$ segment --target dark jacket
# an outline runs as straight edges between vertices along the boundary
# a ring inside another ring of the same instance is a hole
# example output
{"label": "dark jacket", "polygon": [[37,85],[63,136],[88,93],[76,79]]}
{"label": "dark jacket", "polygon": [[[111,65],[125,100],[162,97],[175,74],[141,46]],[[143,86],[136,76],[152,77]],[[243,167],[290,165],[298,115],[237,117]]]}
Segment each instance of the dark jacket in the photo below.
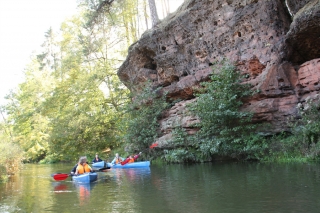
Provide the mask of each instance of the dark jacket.
{"label": "dark jacket", "polygon": [[92,163],[101,162],[103,160],[98,157],[98,159],[94,158],[92,161]]}
{"label": "dark jacket", "polygon": [[74,174],[76,171],[76,169],[78,165],[77,163],[72,169],[71,172],[71,174]]}

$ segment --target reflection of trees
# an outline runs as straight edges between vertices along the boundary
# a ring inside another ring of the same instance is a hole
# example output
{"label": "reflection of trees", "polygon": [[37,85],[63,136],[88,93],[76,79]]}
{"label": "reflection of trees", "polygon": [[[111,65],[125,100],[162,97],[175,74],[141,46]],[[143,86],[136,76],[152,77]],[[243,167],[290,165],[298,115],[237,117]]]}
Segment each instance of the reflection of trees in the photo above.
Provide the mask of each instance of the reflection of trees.
{"label": "reflection of trees", "polygon": [[[21,193],[19,193],[21,187],[21,183],[19,181],[19,177],[15,176],[11,178],[10,179],[8,182],[0,184],[0,204],[1,202],[0,208],[0,212],[18,212],[19,208],[18,205],[18,201],[19,201],[21,197]],[[2,198],[6,198],[6,197],[10,198],[7,203],[7,200]]]}
{"label": "reflection of trees", "polygon": [[129,168],[125,169],[113,169],[107,173],[111,178],[108,183],[109,187],[108,190],[108,196],[105,197],[105,202],[109,203],[105,208],[107,212],[128,212],[129,208],[133,213],[136,209],[140,210],[141,206],[138,201],[140,196],[145,197],[142,190],[144,185],[150,181],[150,175],[151,173],[150,168]]}
{"label": "reflection of trees", "polygon": [[159,206],[159,202],[161,202],[160,206],[164,206],[164,210],[169,210],[172,212],[201,212],[201,206],[203,202],[196,197],[200,195],[194,190],[194,185],[195,181],[191,178],[189,178],[190,171],[195,171],[191,167],[187,167],[182,165],[169,165],[162,168],[157,169],[153,171],[151,176],[153,189],[152,190],[156,192],[154,195],[156,197],[149,199],[153,201],[155,206]]}
{"label": "reflection of trees", "polygon": [[[49,169],[46,165],[41,166],[37,165],[28,164],[24,166],[24,167],[20,175],[17,175],[11,180],[7,183],[0,185],[0,198],[6,197],[11,199],[4,200],[0,203],[7,203],[10,208],[23,210],[23,212],[36,212],[44,208],[42,207],[52,205],[54,201],[51,196],[48,196],[49,190],[52,186],[50,181],[48,181],[50,177],[46,175],[51,172],[45,171]],[[18,212],[16,211],[7,211],[10,212]]]}
{"label": "reflection of trees", "polygon": [[294,209],[298,212],[308,212],[303,209],[314,208],[314,204],[318,203],[316,199],[317,195],[316,191],[320,175],[320,171],[316,164],[307,166],[300,164],[277,165],[273,164],[245,163],[228,163],[224,164],[170,165],[163,168],[156,169],[152,171],[152,189],[153,193],[149,196],[148,202],[141,199],[142,205],[149,206],[165,206],[164,210],[174,212],[248,212],[246,210],[255,208],[254,212],[273,212],[276,210]]}

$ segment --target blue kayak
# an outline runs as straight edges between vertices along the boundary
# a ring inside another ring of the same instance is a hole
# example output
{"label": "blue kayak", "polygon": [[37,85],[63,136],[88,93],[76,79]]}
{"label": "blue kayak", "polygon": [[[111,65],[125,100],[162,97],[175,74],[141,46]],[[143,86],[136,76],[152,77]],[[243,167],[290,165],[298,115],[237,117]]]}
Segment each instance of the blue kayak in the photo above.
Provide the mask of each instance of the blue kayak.
{"label": "blue kayak", "polygon": [[107,167],[107,163],[103,161],[99,161],[101,162],[93,163],[92,166],[95,167]]}
{"label": "blue kayak", "polygon": [[107,166],[113,168],[138,168],[149,167],[150,165],[150,161],[142,161],[140,162],[128,163],[124,165],[119,164],[113,165],[111,163],[107,163]]}
{"label": "blue kayak", "polygon": [[72,176],[73,181],[80,183],[88,183],[93,182],[97,180],[97,173],[93,172],[95,173],[87,173],[80,175],[76,176]]}
{"label": "blue kayak", "polygon": [[107,167],[106,162],[102,161],[94,163],[92,163],[92,167]]}

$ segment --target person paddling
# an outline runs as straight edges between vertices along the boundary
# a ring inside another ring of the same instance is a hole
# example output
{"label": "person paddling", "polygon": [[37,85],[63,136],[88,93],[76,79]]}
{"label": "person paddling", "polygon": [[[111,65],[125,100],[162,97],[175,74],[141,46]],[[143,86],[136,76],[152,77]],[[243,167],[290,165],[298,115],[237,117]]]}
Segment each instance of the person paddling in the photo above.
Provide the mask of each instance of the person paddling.
{"label": "person paddling", "polygon": [[118,164],[122,162],[123,162],[123,158],[119,156],[118,152],[117,154],[116,152],[115,157],[112,161],[111,164],[113,165]]}
{"label": "person paddling", "polygon": [[72,177],[74,174],[75,176],[75,174],[78,164],[76,164],[72,169],[70,173]]}
{"label": "person paddling", "polygon": [[95,163],[103,161],[103,160],[99,158],[98,153],[96,153],[95,157],[92,161],[92,163]]}
{"label": "person paddling", "polygon": [[121,165],[124,165],[128,163],[134,163],[137,158],[143,153],[141,151],[140,153],[134,156],[130,155],[122,162],[121,161]]}
{"label": "person paddling", "polygon": [[92,168],[87,164],[87,160],[86,156],[82,156],[84,157],[80,157],[78,165],[76,169],[75,175],[87,173],[89,172],[93,172]]}

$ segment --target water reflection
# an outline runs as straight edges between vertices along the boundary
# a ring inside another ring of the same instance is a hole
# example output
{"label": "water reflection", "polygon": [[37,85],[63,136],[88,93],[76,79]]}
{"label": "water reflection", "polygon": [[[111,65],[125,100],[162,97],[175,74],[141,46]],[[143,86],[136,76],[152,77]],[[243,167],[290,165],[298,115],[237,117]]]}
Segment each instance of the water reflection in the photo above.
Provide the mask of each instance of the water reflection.
{"label": "water reflection", "polygon": [[70,192],[70,190],[68,190],[68,185],[64,183],[60,182],[53,182],[52,184],[54,188],[53,192],[54,191],[56,193]]}
{"label": "water reflection", "polygon": [[88,204],[90,201],[90,197],[91,191],[93,188],[95,184],[96,183],[78,183],[74,182],[73,184],[75,187],[78,194],[79,200],[79,205],[82,206]]}
{"label": "water reflection", "polygon": [[118,183],[121,183],[122,180],[126,180],[127,181],[132,182],[132,183],[145,178],[150,177],[151,173],[150,167],[146,167],[148,168],[136,168],[118,169],[111,169],[110,172],[110,176],[114,178],[113,179],[118,181]]}
{"label": "water reflection", "polygon": [[27,165],[26,169],[12,181],[0,184],[0,212],[85,212],[137,212],[141,213],[160,212],[173,212],[177,213],[191,212],[212,213],[210,212],[239,213],[258,212],[262,213],[279,212],[319,212],[320,170],[319,164],[282,164],[236,163],[220,164],[216,163],[212,164],[176,165],[166,165],[162,166],[152,165],[151,168],[115,169],[98,173],[98,181],[88,184],[77,184],[69,179],[57,183],[49,174],[68,171],[72,165]]}
{"label": "water reflection", "polygon": [[76,192],[79,199],[79,205],[81,206],[87,204],[89,201],[90,203],[90,197],[91,191],[94,187],[96,183],[84,183],[70,182],[73,184],[67,183],[69,182],[64,183],[60,182],[53,182],[54,192],[57,193],[61,193]]}

